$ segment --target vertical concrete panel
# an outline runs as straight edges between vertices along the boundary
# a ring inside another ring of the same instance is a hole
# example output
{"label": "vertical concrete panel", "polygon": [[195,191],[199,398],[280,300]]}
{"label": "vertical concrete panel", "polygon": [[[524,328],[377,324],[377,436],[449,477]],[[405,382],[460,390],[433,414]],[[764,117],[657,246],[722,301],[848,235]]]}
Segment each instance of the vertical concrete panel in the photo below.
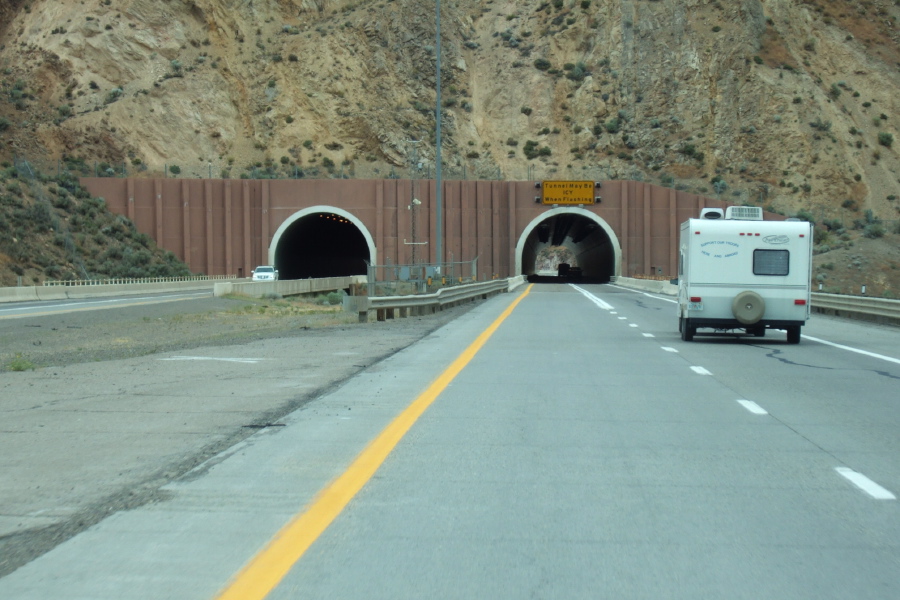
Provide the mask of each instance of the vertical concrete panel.
{"label": "vertical concrete panel", "polygon": [[159,214],[161,218],[162,238],[161,246],[170,249],[182,262],[187,260],[184,251],[183,238],[185,234],[183,223],[182,180],[174,179],[159,179],[161,187],[161,200],[159,206]]}
{"label": "vertical concrete panel", "polygon": [[224,218],[225,250],[225,263],[226,273],[230,275],[235,274],[233,257],[234,253],[233,218],[233,191],[232,180],[227,180],[225,189],[224,208],[225,217]]}
{"label": "vertical concrete panel", "polygon": [[677,197],[674,189],[668,189],[668,206],[669,210],[668,229],[669,238],[668,255],[669,260],[668,269],[668,275],[671,277],[677,277],[678,247],[678,239],[680,227],[677,217]]}
{"label": "vertical concrete panel", "polygon": [[503,204],[503,187],[500,181],[491,183],[492,223],[492,235],[490,239],[491,245],[491,262],[487,274],[489,279],[498,274],[500,267],[500,247],[502,234],[500,225],[501,215],[501,208]]}
{"label": "vertical concrete panel", "polygon": [[643,212],[642,227],[638,234],[643,240],[643,249],[642,272],[650,275],[652,243],[651,245],[652,229],[651,190],[649,185],[641,183],[640,186],[643,198]]}
{"label": "vertical concrete panel", "polygon": [[397,212],[396,208],[397,200],[397,180],[386,180],[385,184],[384,205],[383,209],[384,213],[384,219],[386,230],[385,251],[380,262],[383,264],[392,263],[396,263],[398,259],[397,238]]}
{"label": "vertical concrete panel", "polygon": [[[231,275],[235,272],[229,268],[228,261],[231,250],[230,244],[231,240],[230,234],[226,234],[226,209],[230,207],[231,197],[231,180],[225,180],[222,184],[222,188],[219,194],[214,193],[213,212],[213,227],[212,231],[214,236],[216,249],[214,257],[215,263],[219,269],[218,273]],[[230,228],[230,220],[228,225]]]}
{"label": "vertical concrete panel", "polygon": [[519,229],[517,229],[518,209],[518,204],[519,198],[518,191],[520,186],[515,183],[509,183],[507,187],[507,192],[508,212],[507,217],[508,245],[507,260],[505,274],[507,276],[513,276],[521,274],[513,272],[516,262],[515,249],[518,241]]}
{"label": "vertical concrete panel", "polygon": [[[453,250],[453,260],[457,262],[470,261],[478,254],[477,226],[475,222],[475,208],[478,196],[481,192],[479,188],[479,182],[472,180],[462,182],[460,196],[458,202],[458,225],[460,234],[458,239],[458,243]],[[470,275],[471,271],[465,271],[465,275]]]}
{"label": "vertical concrete panel", "polygon": [[182,238],[184,234],[183,223],[184,218],[181,200],[181,179],[157,179],[159,186],[159,201],[157,205],[157,213],[159,217],[158,227],[162,236],[161,247],[170,249],[180,260],[187,261],[184,252],[184,243]]}
{"label": "vertical concrete panel", "polygon": [[469,184],[472,182],[464,181],[447,182],[447,192],[443,199],[445,208],[444,221],[446,225],[447,237],[445,241],[445,249],[448,256],[460,256],[463,252],[463,243],[462,206],[463,200],[469,192]]}
{"label": "vertical concrete panel", "polygon": [[154,182],[150,179],[143,179],[139,180],[133,180],[135,204],[133,221],[138,229],[138,230],[154,239],[156,235],[154,221],[155,217]]}
{"label": "vertical concrete panel", "polygon": [[436,232],[436,221],[438,206],[437,208],[435,193],[436,188],[434,180],[428,180],[422,188],[427,193],[429,210],[429,216],[427,222],[428,239],[430,239],[428,256],[431,263],[436,263],[440,260],[437,255]]}
{"label": "vertical concrete panel", "polygon": [[165,247],[163,236],[163,215],[162,208],[163,204],[162,197],[162,185],[160,179],[154,179],[154,238],[158,245]]}
{"label": "vertical concrete panel", "polygon": [[455,260],[465,254],[464,235],[463,208],[465,198],[472,194],[471,181],[447,181],[447,194],[445,204],[447,210],[445,220],[447,235],[447,241],[445,245],[445,251],[448,257],[453,256]]}
{"label": "vertical concrete panel", "polygon": [[185,179],[181,181],[182,220],[182,229],[184,233],[182,237],[183,245],[183,261],[187,264],[189,269],[193,270],[193,258],[191,250],[191,241],[192,237],[191,233],[190,202],[190,198],[189,181]]}
{"label": "vertical concrete panel", "polygon": [[191,237],[191,256],[192,272],[209,274],[206,268],[206,237],[204,233],[206,229],[203,222],[206,217],[206,213],[203,198],[203,192],[204,182],[209,179],[188,179],[188,202],[190,221],[188,231]]}
{"label": "vertical concrete panel", "polygon": [[412,261],[413,237],[412,232],[412,184],[411,180],[397,180],[397,199],[399,251],[398,264],[410,264]]}
{"label": "vertical concrete panel", "polygon": [[128,202],[127,207],[127,212],[126,216],[133,222],[135,222],[135,187],[133,179],[129,178],[127,181],[127,198]]}
{"label": "vertical concrete panel", "polygon": [[105,202],[108,210],[118,214],[126,215],[127,205],[127,187],[125,180],[116,178],[92,178],[92,186],[90,189],[92,196],[102,198]]}
{"label": "vertical concrete panel", "polygon": [[474,257],[475,247],[475,232],[472,224],[470,224],[473,214],[474,199],[477,193],[475,181],[466,181],[462,183],[457,203],[456,225],[459,233],[457,242],[454,246],[454,256],[459,257],[465,257],[460,260],[467,260]]}
{"label": "vertical concrete panel", "polygon": [[479,181],[476,184],[477,223],[477,249],[475,255],[467,258],[467,260],[471,260],[477,256],[478,260],[479,277],[484,273],[491,260],[492,253],[490,244],[492,232],[491,228],[492,224],[491,203],[490,192],[491,194],[491,182]]}
{"label": "vertical concrete panel", "polygon": [[376,209],[375,224],[375,236],[376,244],[379,249],[380,257],[380,261],[383,261],[385,256],[387,256],[386,251],[387,244],[386,243],[384,221],[384,205],[385,181],[380,181],[376,183],[375,198]]}
{"label": "vertical concrete panel", "polygon": [[689,218],[698,217],[699,213],[696,208],[698,202],[694,194],[683,192],[677,192],[677,207],[678,215],[677,220],[679,225],[689,219]]}
{"label": "vertical concrete panel", "polygon": [[270,206],[270,185],[268,180],[263,182],[262,191],[261,224],[261,240],[258,249],[260,253],[260,257],[259,264],[269,264],[268,250],[271,239],[270,234],[269,208]]}
{"label": "vertical concrete panel", "polygon": [[622,272],[624,276],[628,276],[633,275],[630,266],[630,256],[631,258],[630,247],[629,212],[630,208],[627,182],[621,182],[620,193],[620,211],[621,223],[620,221],[621,234],[620,239],[622,247]]}
{"label": "vertical concrete panel", "polygon": [[213,226],[213,201],[212,180],[205,180],[204,185],[204,207],[205,213],[203,234],[205,242],[205,273],[209,274],[218,273],[215,269],[214,247],[213,243],[215,236]]}
{"label": "vertical concrete panel", "polygon": [[251,189],[249,180],[244,180],[242,187],[242,209],[241,238],[242,255],[241,262],[238,266],[238,273],[245,276],[249,274],[253,268],[251,233],[250,212],[250,197]]}
{"label": "vertical concrete panel", "polygon": [[[433,201],[435,206],[435,218],[432,224],[432,240],[434,240],[434,253],[436,262],[443,263],[449,260],[446,245],[446,224],[444,200],[446,193],[446,182],[442,179],[440,188],[441,200],[441,207],[437,207],[437,196],[438,190],[436,181],[432,182],[431,188]],[[439,211],[441,214],[441,227],[438,231],[437,224],[437,216]],[[437,241],[439,235],[441,242],[441,252],[438,256],[437,249]]]}

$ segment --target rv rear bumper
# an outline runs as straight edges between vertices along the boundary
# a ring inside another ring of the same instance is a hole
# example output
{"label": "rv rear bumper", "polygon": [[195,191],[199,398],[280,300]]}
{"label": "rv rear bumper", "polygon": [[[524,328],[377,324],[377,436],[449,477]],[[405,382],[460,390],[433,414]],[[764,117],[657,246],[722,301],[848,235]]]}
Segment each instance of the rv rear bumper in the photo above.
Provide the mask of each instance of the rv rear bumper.
{"label": "rv rear bumper", "polygon": [[691,316],[690,319],[691,326],[695,328],[734,329],[739,329],[758,328],[762,327],[774,329],[785,329],[789,327],[802,326],[806,324],[806,320],[771,320],[763,319],[751,325],[743,324],[736,319],[707,318]]}

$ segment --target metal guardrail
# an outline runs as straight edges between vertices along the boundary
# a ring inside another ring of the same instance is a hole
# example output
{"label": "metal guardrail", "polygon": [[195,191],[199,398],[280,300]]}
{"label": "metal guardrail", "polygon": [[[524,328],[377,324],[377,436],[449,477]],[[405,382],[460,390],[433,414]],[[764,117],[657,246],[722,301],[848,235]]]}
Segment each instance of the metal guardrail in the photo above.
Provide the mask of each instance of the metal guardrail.
{"label": "metal guardrail", "polygon": [[414,295],[369,297],[363,296],[345,298],[345,310],[352,312],[358,312],[360,322],[367,322],[369,310],[377,310],[377,320],[381,321],[393,318],[396,310],[401,318],[426,312],[432,312],[478,297],[486,298],[491,295],[510,290],[510,280],[504,279],[488,281],[443,288],[434,293]]}
{"label": "metal guardrail", "polygon": [[[811,293],[811,306],[812,310],[819,313],[884,323],[900,324],[900,300],[869,297],[819,293]],[[641,279],[618,277],[615,283],[624,287],[673,296],[677,296],[677,283],[657,282]]]}
{"label": "metal guardrail", "polygon": [[66,287],[81,286],[114,285],[122,285],[156,283],[189,282],[218,281],[238,279],[238,275],[215,275],[212,276],[157,277],[133,278],[91,279],[67,280],[45,280],[42,285],[45,287],[57,287],[62,286]]}
{"label": "metal guardrail", "polygon": [[831,294],[812,293],[812,309],[821,313],[867,320],[900,324],[900,300]]}

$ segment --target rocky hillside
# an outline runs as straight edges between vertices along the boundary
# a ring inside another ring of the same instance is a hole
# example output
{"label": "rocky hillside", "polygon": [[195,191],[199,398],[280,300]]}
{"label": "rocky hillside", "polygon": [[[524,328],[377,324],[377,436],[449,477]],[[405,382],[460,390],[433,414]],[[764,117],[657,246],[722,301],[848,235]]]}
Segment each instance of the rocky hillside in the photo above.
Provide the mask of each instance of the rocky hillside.
{"label": "rocky hillside", "polygon": [[182,277],[191,275],[189,269],[173,253],[158,247],[148,235],[138,232],[131,220],[109,212],[103,199],[93,197],[80,186],[76,178],[66,174],[53,178],[36,171],[28,164],[20,161],[15,165],[0,162],[0,287],[39,285],[48,280],[68,280],[159,277]]}
{"label": "rocky hillside", "polygon": [[[443,3],[441,15],[442,150],[446,177],[640,179],[791,214],[800,212],[820,222],[878,225],[889,235],[900,217],[900,37],[898,0],[831,1],[821,0],[460,0]],[[160,174],[165,170],[187,176],[318,176],[383,177],[421,165],[421,174],[433,173],[435,151],[436,47],[434,2],[415,0],[91,0],[85,3],[48,0],[10,0],[0,5],[0,161],[21,155],[51,171],[61,157],[99,173]]]}

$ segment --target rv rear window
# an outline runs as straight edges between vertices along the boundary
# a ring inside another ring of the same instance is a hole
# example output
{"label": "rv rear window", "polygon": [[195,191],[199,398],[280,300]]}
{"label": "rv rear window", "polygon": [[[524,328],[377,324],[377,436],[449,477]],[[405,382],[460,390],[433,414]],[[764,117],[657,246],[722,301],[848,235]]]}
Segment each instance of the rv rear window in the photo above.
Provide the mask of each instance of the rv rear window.
{"label": "rv rear window", "polygon": [[753,260],[753,274],[758,275],[785,276],[789,274],[789,250],[765,250],[759,249],[754,251]]}

